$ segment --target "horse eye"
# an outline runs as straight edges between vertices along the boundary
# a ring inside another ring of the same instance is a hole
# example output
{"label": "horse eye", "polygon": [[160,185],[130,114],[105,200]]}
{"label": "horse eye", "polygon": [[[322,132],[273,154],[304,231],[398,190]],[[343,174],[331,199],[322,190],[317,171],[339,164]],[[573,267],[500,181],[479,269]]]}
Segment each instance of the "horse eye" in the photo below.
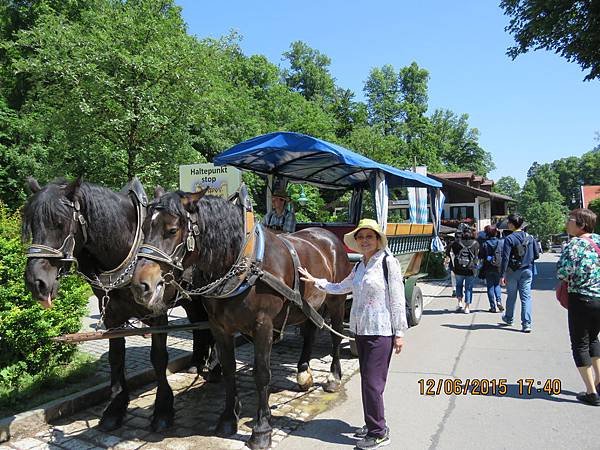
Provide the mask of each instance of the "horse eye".
{"label": "horse eye", "polygon": [[173,228],[168,229],[168,234],[173,235],[175,235],[177,233],[178,229],[175,227]]}

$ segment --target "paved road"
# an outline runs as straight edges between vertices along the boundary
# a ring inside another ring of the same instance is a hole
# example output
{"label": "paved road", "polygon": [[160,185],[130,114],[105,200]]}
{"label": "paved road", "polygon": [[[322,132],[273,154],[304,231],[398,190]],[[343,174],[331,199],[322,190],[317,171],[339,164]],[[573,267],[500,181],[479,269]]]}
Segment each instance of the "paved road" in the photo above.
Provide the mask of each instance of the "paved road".
{"label": "paved road", "polygon": [[[543,254],[539,264],[540,273],[534,282],[533,305],[533,333],[525,334],[520,331],[518,308],[514,327],[500,326],[500,314],[487,313],[488,303],[482,285],[476,286],[473,313],[469,315],[454,313],[454,299],[442,296],[430,303],[420,326],[409,330],[406,347],[401,355],[393,358],[386,394],[386,413],[391,431],[392,449],[567,449],[599,449],[597,429],[600,418],[600,409],[580,404],[574,396],[584,388],[573,363],[569,346],[566,311],[554,299],[554,270],[558,255]],[[363,424],[360,397],[360,379],[357,374],[346,385],[347,398],[296,430],[282,442],[279,448],[290,450],[313,448],[326,449],[352,448],[351,429]],[[507,380],[507,393],[501,396],[445,395],[424,396],[419,393],[419,379],[465,380],[470,379]],[[562,394],[554,396],[533,391],[531,395],[519,392],[518,380],[530,378],[543,383],[549,379],[560,379]]]}
{"label": "paved road", "polygon": [[[454,313],[455,300],[450,297],[450,287],[436,293],[427,306],[422,323],[408,332],[406,348],[401,355],[393,358],[386,395],[387,414],[392,438],[391,449],[502,449],[506,448],[533,449],[598,449],[596,432],[600,409],[578,403],[574,396],[582,389],[582,383],[574,367],[569,349],[566,313],[553,297],[554,267],[558,255],[542,255],[539,274],[534,285],[533,334],[523,334],[519,327],[500,326],[500,315],[489,313],[487,299],[481,284],[476,289],[473,312],[469,315]],[[126,425],[114,434],[99,433],[94,427],[104,406],[96,406],[0,449],[54,448],[59,449],[119,448],[138,449],[228,449],[241,448],[249,432],[248,426],[256,410],[254,389],[249,368],[253,352],[245,345],[238,350],[239,376],[244,408],[239,434],[230,439],[220,439],[210,436],[216,414],[222,407],[221,385],[205,385],[190,374],[174,374],[168,379],[176,392],[176,427],[167,434],[150,433],[147,428],[154,392],[150,387],[134,392]],[[289,450],[353,448],[355,442],[350,431],[363,424],[359,377],[356,373],[356,360],[350,358],[346,349],[343,362],[345,376],[343,390],[338,394],[326,394],[319,388],[328,368],[327,338],[321,340],[313,361],[318,385],[308,393],[299,392],[294,386],[295,366],[299,345],[296,336],[277,345],[273,358],[273,392],[271,396],[274,418],[274,448]],[[420,393],[419,380],[439,380],[506,380],[506,393],[502,395],[454,395],[444,394],[427,396]],[[538,381],[560,380],[561,394],[552,396],[542,392],[519,392],[518,380],[528,378]]]}

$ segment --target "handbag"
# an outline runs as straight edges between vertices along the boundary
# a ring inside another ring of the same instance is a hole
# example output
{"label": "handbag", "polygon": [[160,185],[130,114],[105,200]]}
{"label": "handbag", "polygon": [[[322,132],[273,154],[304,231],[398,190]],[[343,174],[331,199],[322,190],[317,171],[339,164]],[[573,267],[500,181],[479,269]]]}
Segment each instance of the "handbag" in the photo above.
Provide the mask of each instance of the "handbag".
{"label": "handbag", "polygon": [[556,297],[560,304],[566,309],[568,309],[569,305],[568,281],[560,281],[557,285],[555,291],[556,289]]}
{"label": "handbag", "polygon": [[[561,281],[556,287],[556,297],[559,302],[564,308],[568,309],[569,304],[568,283],[567,281]],[[600,247],[597,246],[593,240],[587,237],[581,237],[585,240],[590,244],[600,257]]]}

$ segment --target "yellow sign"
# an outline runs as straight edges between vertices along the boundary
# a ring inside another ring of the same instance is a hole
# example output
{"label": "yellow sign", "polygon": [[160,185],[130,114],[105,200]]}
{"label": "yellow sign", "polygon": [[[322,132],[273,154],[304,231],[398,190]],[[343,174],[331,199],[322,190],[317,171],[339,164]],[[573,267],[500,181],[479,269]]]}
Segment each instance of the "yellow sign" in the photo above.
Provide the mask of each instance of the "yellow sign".
{"label": "yellow sign", "polygon": [[225,166],[216,166],[211,163],[206,163],[202,164],[184,165],[179,167],[180,179],[180,189],[185,192],[196,192],[209,187],[207,194],[219,196],[227,198],[238,189],[241,184],[241,171],[233,167]]}

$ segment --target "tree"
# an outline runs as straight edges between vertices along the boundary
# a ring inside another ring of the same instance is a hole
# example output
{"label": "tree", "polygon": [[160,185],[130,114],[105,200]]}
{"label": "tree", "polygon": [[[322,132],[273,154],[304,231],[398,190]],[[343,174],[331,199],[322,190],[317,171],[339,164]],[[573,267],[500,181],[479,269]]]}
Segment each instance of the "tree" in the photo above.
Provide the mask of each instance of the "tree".
{"label": "tree", "polygon": [[544,242],[548,240],[551,235],[561,233],[564,229],[565,220],[568,212],[567,208],[563,205],[555,202],[543,202],[531,205],[528,209],[525,219],[529,224],[528,232],[536,236],[539,240]]}
{"label": "tree", "polygon": [[582,155],[580,159],[579,166],[580,175],[582,184],[587,184],[596,185],[600,184],[600,146],[595,149]]}
{"label": "tree", "polygon": [[573,209],[578,202],[580,187],[582,183],[582,175],[580,167],[580,158],[572,156],[553,161],[550,165],[551,169],[558,175],[559,182],[558,187],[559,191],[562,195],[565,201],[564,204],[568,209]]}
{"label": "tree", "polygon": [[432,147],[443,165],[443,169],[447,171],[472,171],[481,176],[485,176],[495,168],[491,154],[479,146],[479,131],[475,128],[470,128],[467,114],[458,115],[449,110],[436,110],[430,118],[431,128],[429,136]]}
{"label": "tree", "polygon": [[591,201],[588,206],[588,209],[592,210],[596,215],[597,217],[596,225],[595,229],[595,233],[600,233],[600,198],[598,198]]}
{"label": "tree", "polygon": [[514,177],[510,176],[503,176],[494,184],[493,188],[494,192],[495,192],[517,199],[521,189],[518,182]]}
{"label": "tree", "polygon": [[398,131],[398,122],[402,117],[402,112],[399,81],[398,77],[392,65],[385,65],[381,68],[376,68],[372,69],[366,82],[365,81],[364,91],[367,98],[367,109],[369,116],[369,124],[382,130],[383,135],[396,134]]}
{"label": "tree", "polygon": [[431,129],[431,125],[429,119],[425,116],[428,106],[428,85],[429,75],[428,71],[419,67],[416,62],[412,62],[410,66],[404,67],[400,70],[398,78],[398,86],[401,99],[400,105],[403,122],[401,129],[401,133],[407,145],[413,164],[424,164],[431,166],[435,159],[436,150],[429,145],[428,136]]}
{"label": "tree", "polygon": [[41,15],[32,29],[20,32],[14,48],[20,56],[14,62],[14,67],[21,73],[25,73],[33,84],[31,96],[23,108],[34,128],[26,130],[46,146],[48,153],[45,163],[49,172],[69,176],[85,174],[88,178],[117,187],[136,174],[149,183],[162,182],[172,186],[177,178],[177,164],[203,160],[192,148],[193,138],[189,131],[198,107],[198,98],[208,86],[202,83],[207,79],[203,67],[210,64],[210,55],[203,52],[196,39],[188,35],[178,7],[170,0],[144,0],[125,2],[107,0],[99,3],[93,10],[84,10],[77,22],[69,21],[66,17],[49,12]]}
{"label": "tree", "polygon": [[288,87],[293,90],[299,93],[308,100],[312,100],[319,96],[325,99],[330,99],[333,95],[335,87],[335,83],[329,71],[329,67],[331,60],[329,57],[310,47],[305,43],[301,41],[296,41],[291,44],[290,49],[282,55],[289,61],[290,68],[283,71],[283,77]]}
{"label": "tree", "polygon": [[508,49],[507,54],[514,59],[520,54],[524,54],[531,49],[535,50],[542,49],[553,51],[565,58],[570,62],[576,62],[585,70],[590,70],[583,80],[588,81],[600,78],[600,54],[598,50],[600,46],[600,7],[597,1],[583,0],[565,0],[559,1],[537,0],[503,0],[500,5],[504,10],[505,14],[511,18],[506,30],[514,36],[517,45]]}

